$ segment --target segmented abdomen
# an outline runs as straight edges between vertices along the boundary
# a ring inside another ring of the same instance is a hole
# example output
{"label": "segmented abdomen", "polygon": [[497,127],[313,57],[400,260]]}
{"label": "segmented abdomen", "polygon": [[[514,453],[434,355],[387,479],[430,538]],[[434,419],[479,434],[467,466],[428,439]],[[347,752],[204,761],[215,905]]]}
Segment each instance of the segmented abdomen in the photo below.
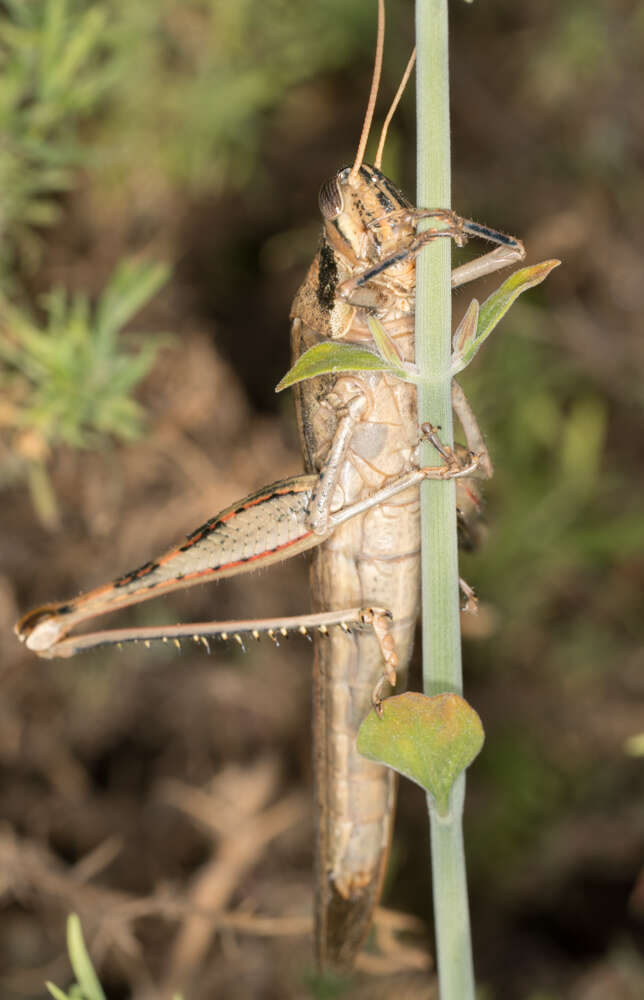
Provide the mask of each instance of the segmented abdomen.
{"label": "segmented abdomen", "polygon": [[[372,690],[383,673],[383,659],[375,636],[367,632],[339,633],[316,639],[314,695],[315,764],[318,820],[316,921],[319,962],[348,966],[361,946],[379,898],[390,841],[395,799],[394,773],[359,756],[356,746],[358,728],[371,709]],[[419,537],[418,490],[414,489],[341,525],[314,553],[312,568],[313,610],[334,610],[357,605],[387,607],[393,614],[392,628],[399,660],[397,691],[404,690],[418,608],[419,590]],[[415,388],[381,373],[352,373],[303,384],[299,393],[303,439],[311,472],[328,451],[336,419],[326,399],[331,392],[335,401],[362,389],[370,404],[356,431],[340,476],[343,504],[350,504],[375,492],[386,480],[409,469],[417,440]],[[294,333],[301,351],[317,339],[313,331],[296,321]]]}

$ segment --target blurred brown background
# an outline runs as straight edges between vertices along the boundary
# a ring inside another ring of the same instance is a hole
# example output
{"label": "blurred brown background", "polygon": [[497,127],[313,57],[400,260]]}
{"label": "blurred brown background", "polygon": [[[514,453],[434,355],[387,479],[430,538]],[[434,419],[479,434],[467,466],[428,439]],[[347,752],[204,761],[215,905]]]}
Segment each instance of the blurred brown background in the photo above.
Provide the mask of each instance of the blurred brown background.
{"label": "blurred brown background", "polygon": [[[77,911],[109,998],[205,998],[434,997],[423,965],[430,941],[430,890],[423,794],[403,782],[385,905],[411,915],[403,952],[387,955],[387,920],[379,928],[385,958],[343,981],[315,978],[307,922],[311,907],[310,647],[305,640],[238,648],[102,651],[67,661],[41,661],[19,647],[10,629],[20,611],[89,588],[147,560],[234,499],[300,469],[292,402],[272,392],[288,365],[288,309],[317,243],[319,184],[353,157],[370,82],[376,2],[260,0],[105,0],[43,3],[1,5],[5,79],[23,86],[4,122],[4,209],[2,454],[0,784],[0,995],[11,999],[44,997],[44,979],[69,983],[63,922]],[[466,696],[483,718],[488,741],[469,773],[466,827],[476,969],[485,1000],[633,1000],[644,995],[643,758],[633,737],[644,731],[642,444],[642,177],[644,8],[634,0],[575,0],[517,4],[514,0],[452,2],[453,203],[459,212],[524,238],[531,261],[560,256],[564,265],[516,305],[463,379],[490,444],[497,475],[487,490],[488,544],[463,565],[483,604],[465,639]],[[11,353],[7,344],[30,350],[13,308],[42,331],[51,315],[39,297],[57,285],[98,301],[119,260],[132,255],[170,263],[173,275],[129,325],[121,343],[141,346],[141,329],[171,333],[133,393],[146,412],[135,441],[119,440],[91,409],[79,432],[62,434],[53,377]],[[306,559],[276,570],[169,598],[131,613],[136,623],[305,612]],[[390,0],[380,121],[413,44],[413,5]],[[383,168],[411,195],[414,189],[414,101],[411,87],[393,125]],[[500,281],[456,295],[455,315]],[[201,907],[218,911],[215,922],[198,916]]]}

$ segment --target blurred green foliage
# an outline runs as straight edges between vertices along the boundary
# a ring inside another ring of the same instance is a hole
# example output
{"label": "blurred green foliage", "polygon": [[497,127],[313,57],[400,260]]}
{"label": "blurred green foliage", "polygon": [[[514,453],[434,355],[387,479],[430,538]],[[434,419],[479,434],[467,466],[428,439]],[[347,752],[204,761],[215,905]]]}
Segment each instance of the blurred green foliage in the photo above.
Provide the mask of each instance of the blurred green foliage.
{"label": "blurred green foliage", "polygon": [[[284,0],[234,0],[191,0],[185,2],[150,0],[105,0],[104,6],[110,13],[109,34],[117,70],[110,115],[102,128],[104,148],[111,150],[108,165],[117,175],[126,162],[131,170],[133,150],[146,151],[141,165],[166,174],[172,180],[190,188],[216,187],[226,183],[239,187],[246,183],[256,164],[265,112],[278,106],[290,88],[327,70],[345,66],[364,38],[371,38],[374,28],[374,8],[371,0],[356,0],[351,4],[336,0],[302,5]],[[132,37],[137,37],[137,46],[129,44]]]}
{"label": "blurred green foliage", "polygon": [[[372,3],[362,0],[347,7],[339,0],[303,7],[279,0],[257,4],[255,0],[193,0],[185,2],[110,0],[43,0],[42,4],[10,0],[0,20],[0,62],[3,84],[0,94],[0,182],[3,191],[1,264],[5,272],[17,255],[30,265],[36,261],[39,242],[33,231],[60,219],[59,196],[74,185],[73,166],[102,171],[117,180],[140,167],[148,173],[150,168],[185,186],[209,187],[226,182],[243,185],[255,165],[263,113],[279,104],[288,89],[324,70],[342,66],[372,28]],[[84,134],[80,129],[100,103],[101,115]]]}
{"label": "blurred green foliage", "polygon": [[169,269],[161,264],[123,260],[107,284],[93,309],[86,294],[77,293],[70,297],[64,289],[58,287],[44,297],[42,303],[47,319],[42,330],[28,313],[0,299],[0,357],[5,366],[0,378],[5,406],[5,422],[11,422],[17,430],[33,429],[49,447],[61,443],[77,447],[95,447],[103,435],[110,434],[122,440],[132,440],[139,432],[142,413],[140,406],[128,396],[129,391],[149,370],[161,342],[144,334],[128,337],[127,347],[119,340],[120,331],[167,279]]}
{"label": "blurred green foliage", "polygon": [[44,522],[51,523],[55,510],[43,468],[52,447],[62,444],[77,448],[97,447],[107,435],[125,441],[134,439],[140,432],[143,413],[130,393],[151,368],[162,340],[158,335],[137,333],[122,341],[119,334],[132,317],[154,295],[168,277],[168,268],[163,264],[131,260],[121,261],[93,308],[85,293],[70,295],[60,287],[43,296],[42,304],[46,319],[43,327],[29,312],[0,297],[0,428],[9,441],[10,458],[1,470],[5,479],[28,471],[35,506]]}
{"label": "blurred green foliage", "polygon": [[0,16],[0,136],[0,189],[2,193],[0,260],[0,281],[6,281],[10,267],[17,262],[31,267],[37,262],[40,242],[33,229],[51,225],[60,218],[61,210],[57,196],[73,187],[73,166],[84,160],[77,133],[80,121],[92,111],[108,86],[112,71],[103,39],[108,12],[102,5],[81,3],[76,0],[47,0],[37,3],[7,0],[4,14]]}
{"label": "blurred green foliage", "polygon": [[[1,429],[21,432],[11,436],[0,476],[6,482],[27,471],[38,513],[43,523],[55,524],[55,502],[44,467],[50,448],[62,442],[73,447],[95,446],[105,435],[131,440],[141,428],[141,412],[130,395],[152,363],[159,342],[150,341],[135,353],[119,349],[116,331],[153,295],[161,282],[161,269],[121,267],[105,290],[93,317],[85,295],[68,296],[60,287],[41,298],[48,318],[43,329],[26,309],[9,301],[21,297],[22,279],[39,265],[44,229],[62,220],[65,196],[73,187],[80,170],[108,188],[140,173],[145,187],[154,176],[165,185],[181,185],[183,192],[245,182],[256,165],[263,113],[280,102],[287,89],[324,69],[342,65],[371,24],[373,11],[369,0],[346,7],[338,0],[303,8],[278,0],[258,4],[252,0],[194,0],[189,3],[117,0],[43,0],[42,4],[8,0],[0,17],[0,186],[3,190],[0,252],[1,324],[0,335],[0,383],[5,393]],[[118,318],[111,325],[104,320],[109,312]]]}
{"label": "blurred green foliage", "polygon": [[109,91],[118,67],[108,29],[109,5],[66,0],[25,3],[9,0],[0,19],[0,186],[3,190],[0,253],[0,286],[5,290],[0,300],[0,387],[3,393],[1,426],[6,452],[0,473],[3,482],[27,475],[37,513],[45,525],[56,523],[56,503],[45,468],[50,449],[60,443],[75,447],[92,447],[108,436],[130,441],[140,432],[142,411],[130,394],[152,365],[160,341],[155,337],[123,349],[117,340],[122,328],[167,279],[168,269],[160,264],[123,261],[104,290],[93,313],[88,297],[81,293],[70,296],[59,286],[41,298],[46,320],[43,328],[27,308],[9,301],[8,294],[20,297],[21,275],[31,272],[38,263],[42,244],[40,231],[62,218],[61,195],[74,187],[74,168],[88,163],[91,154],[81,138],[80,125]]}

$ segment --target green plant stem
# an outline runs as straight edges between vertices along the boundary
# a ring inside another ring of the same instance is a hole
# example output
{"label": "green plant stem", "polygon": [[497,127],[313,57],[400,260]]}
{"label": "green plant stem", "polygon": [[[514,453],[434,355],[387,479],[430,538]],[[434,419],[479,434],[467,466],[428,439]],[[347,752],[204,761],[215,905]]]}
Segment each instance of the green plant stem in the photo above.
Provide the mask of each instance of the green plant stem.
{"label": "green plant stem", "polygon": [[[455,488],[453,482],[427,482],[421,489],[423,654],[424,691],[430,696],[445,691],[462,692]],[[474,983],[462,827],[465,780],[462,776],[453,787],[448,816],[440,816],[432,800],[428,797],[431,838],[432,871],[437,960],[441,1000],[474,1000]],[[450,164],[447,0],[416,0],[417,69],[417,144],[418,179],[417,204],[422,207],[450,207]],[[416,359],[422,378],[418,393],[419,421],[441,426],[440,437],[445,444],[453,444],[450,362],[451,354],[451,240],[438,238],[420,254],[417,265],[416,330]],[[438,464],[436,453],[430,445],[421,445],[421,465]]]}

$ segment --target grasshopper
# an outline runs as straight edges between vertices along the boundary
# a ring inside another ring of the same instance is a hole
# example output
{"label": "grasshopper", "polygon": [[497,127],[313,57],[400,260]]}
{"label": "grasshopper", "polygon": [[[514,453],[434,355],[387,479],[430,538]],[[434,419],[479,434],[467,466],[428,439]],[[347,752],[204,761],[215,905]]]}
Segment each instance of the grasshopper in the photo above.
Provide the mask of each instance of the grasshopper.
{"label": "grasshopper", "polygon": [[[67,656],[98,645],[159,638],[176,643],[188,636],[208,645],[208,636],[277,635],[293,630],[315,633],[314,704],[314,757],[318,827],[316,851],[316,951],[320,965],[350,965],[362,944],[379,898],[392,828],[396,778],[390,770],[361,758],[356,749],[357,729],[374,703],[377,708],[385,682],[404,684],[419,604],[419,484],[426,479],[456,478],[460,509],[479,507],[475,479],[492,475],[492,468],[477,421],[459,385],[453,383],[453,406],[466,436],[467,450],[443,448],[435,428],[424,429],[443,460],[441,466],[419,469],[415,386],[383,371],[350,371],[320,375],[296,385],[296,408],[307,474],[276,482],[220,512],[163,555],[84,595],[28,612],[15,627],[20,640],[42,657]],[[374,166],[363,162],[381,72],[385,5],[379,0],[378,44],[369,103],[356,159],[322,186],[319,198],[323,227],[319,248],[290,309],[293,359],[317,344],[332,340],[371,346],[370,316],[380,321],[404,362],[413,362],[416,255],[433,239],[450,238],[460,247],[472,236],[496,243],[498,248],[452,271],[453,288],[524,258],[522,242],[443,209],[417,209],[380,169],[386,126],[412,67],[413,56],[386,122]],[[182,587],[267,566],[313,548],[311,573],[314,614],[281,620],[193,623],[165,628],[137,628],[68,635],[78,623]],[[418,230],[422,220],[429,220],[430,229]]]}

